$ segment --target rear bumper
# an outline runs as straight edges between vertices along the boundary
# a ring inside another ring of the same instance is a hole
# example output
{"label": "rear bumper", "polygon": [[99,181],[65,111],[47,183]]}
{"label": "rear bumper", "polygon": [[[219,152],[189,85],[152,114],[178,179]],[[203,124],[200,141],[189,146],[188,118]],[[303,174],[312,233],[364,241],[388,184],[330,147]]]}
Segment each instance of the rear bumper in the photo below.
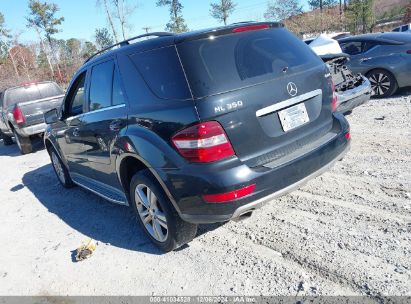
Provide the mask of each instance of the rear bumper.
{"label": "rear bumper", "polygon": [[45,123],[36,124],[36,125],[20,128],[16,128],[16,132],[20,135],[24,137],[28,137],[34,135],[44,133],[46,129],[47,125]]}
{"label": "rear bumper", "polygon": [[[349,126],[342,114],[335,113],[333,128],[323,137],[317,141],[318,145],[311,145],[307,148],[303,148],[292,156],[286,156],[282,162],[278,160],[262,166],[251,168],[237,159],[233,159],[218,164],[206,165],[188,165],[179,169],[170,169],[160,173],[162,180],[166,181],[166,185],[177,205],[182,219],[192,223],[210,223],[227,221],[259,207],[267,201],[285,194],[299,187],[329,169],[336,161],[341,159],[349,149],[350,143],[344,136],[349,130]],[[208,203],[203,200],[202,195],[207,194],[226,193],[252,184],[256,184],[254,192],[250,195],[237,200],[223,203]]]}
{"label": "rear bumper", "polygon": [[369,80],[362,75],[363,83],[359,86],[353,89],[345,91],[346,92],[336,93],[337,97],[337,111],[341,113],[345,113],[350,111],[354,109],[354,108],[363,104],[370,100],[371,94],[371,86]]}

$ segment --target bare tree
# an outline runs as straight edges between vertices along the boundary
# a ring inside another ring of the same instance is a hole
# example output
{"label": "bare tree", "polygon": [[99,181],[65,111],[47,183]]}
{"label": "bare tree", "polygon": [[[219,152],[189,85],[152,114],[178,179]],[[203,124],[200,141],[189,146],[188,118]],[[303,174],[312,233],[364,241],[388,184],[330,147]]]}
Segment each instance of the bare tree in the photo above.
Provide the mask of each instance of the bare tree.
{"label": "bare tree", "polygon": [[216,3],[211,3],[210,15],[214,18],[220,21],[224,22],[224,25],[227,25],[227,21],[228,17],[232,14],[235,9],[236,5],[232,0],[220,0],[220,2]]}
{"label": "bare tree", "polygon": [[58,64],[57,59],[54,55],[55,54],[54,50],[53,35],[61,31],[57,27],[64,21],[64,17],[55,17],[55,15],[59,9],[57,5],[53,3],[44,2],[44,3],[37,0],[29,0],[29,15],[26,19],[28,23],[27,26],[30,27],[34,27],[42,42],[41,33],[44,33],[45,38],[48,43],[48,50],[45,46],[43,41],[43,51],[47,54],[49,54],[48,59],[51,70],[54,78],[54,73],[52,65],[50,61],[50,57],[52,57],[56,63],[58,73],[58,77],[61,79],[62,75]]}
{"label": "bare tree", "polygon": [[113,16],[118,19],[121,28],[123,39],[126,40],[126,37],[125,28],[130,26],[127,21],[130,16],[134,13],[136,7],[128,5],[126,0],[112,0],[115,10],[115,14],[114,12]]}
{"label": "bare tree", "polygon": [[0,13],[0,45],[2,53],[4,53],[6,58],[9,57],[12,63],[14,71],[17,77],[19,77],[19,74],[16,62],[14,55],[10,52],[11,46],[11,40],[12,36],[10,33],[10,31],[6,26],[4,17],[2,13]]}
{"label": "bare tree", "polygon": [[96,6],[103,6],[104,9],[106,14],[107,19],[112,31],[115,42],[118,43],[119,41],[115,25],[114,26],[113,18],[109,5],[108,0],[97,0],[96,4],[98,5]]}

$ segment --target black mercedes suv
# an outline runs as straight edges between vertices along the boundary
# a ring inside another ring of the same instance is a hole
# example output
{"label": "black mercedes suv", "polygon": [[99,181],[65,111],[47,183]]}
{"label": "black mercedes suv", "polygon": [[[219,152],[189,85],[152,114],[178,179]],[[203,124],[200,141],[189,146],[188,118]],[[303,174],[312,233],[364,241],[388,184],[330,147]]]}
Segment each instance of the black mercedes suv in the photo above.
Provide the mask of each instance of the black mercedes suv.
{"label": "black mercedes suv", "polygon": [[349,125],[342,115],[334,112],[336,103],[331,76],[321,59],[314,54],[307,45],[288,31],[279,23],[241,23],[228,26],[180,34],[156,33],[135,37],[94,55],[79,69],[70,84],[61,109],[47,112],[45,116],[48,127],[45,136],[45,144],[58,179],[66,187],[78,185],[113,202],[131,206],[142,228],[156,245],[165,251],[170,251],[192,240],[196,236],[197,224],[223,222],[247,215],[267,201],[293,190],[326,170],[348,150],[350,141]]}

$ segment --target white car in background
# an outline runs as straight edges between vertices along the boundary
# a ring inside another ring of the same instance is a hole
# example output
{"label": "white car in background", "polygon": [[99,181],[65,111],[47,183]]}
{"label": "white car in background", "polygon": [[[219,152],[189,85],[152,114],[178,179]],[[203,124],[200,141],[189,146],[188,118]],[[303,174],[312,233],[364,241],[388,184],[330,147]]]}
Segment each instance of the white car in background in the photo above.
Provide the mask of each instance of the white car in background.
{"label": "white car in background", "polygon": [[400,26],[393,29],[392,32],[407,32],[411,33],[411,24],[406,24],[401,26]]}

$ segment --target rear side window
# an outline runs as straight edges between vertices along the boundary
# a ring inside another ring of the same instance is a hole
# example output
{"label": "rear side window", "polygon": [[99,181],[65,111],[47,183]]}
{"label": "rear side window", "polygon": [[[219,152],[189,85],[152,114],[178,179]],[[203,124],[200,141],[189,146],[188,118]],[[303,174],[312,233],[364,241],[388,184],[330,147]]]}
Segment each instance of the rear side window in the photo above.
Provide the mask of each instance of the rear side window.
{"label": "rear side window", "polygon": [[376,46],[379,45],[375,42],[366,42],[364,43],[363,52],[366,52],[370,50]]}
{"label": "rear side window", "polygon": [[37,85],[39,90],[39,92],[42,97],[43,98],[47,98],[55,96],[64,94],[63,90],[55,83],[51,82],[52,83],[41,83]]}
{"label": "rear side window", "polygon": [[103,63],[96,65],[92,68],[91,77],[90,89],[89,102],[90,111],[92,111],[111,106],[112,90],[112,86],[114,66],[114,61],[108,61]]}
{"label": "rear side window", "polygon": [[43,98],[40,94],[37,85],[26,85],[28,86],[19,87],[10,89],[5,92],[4,100],[5,104],[5,106],[11,106],[17,103],[37,100]]}
{"label": "rear side window", "polygon": [[409,29],[409,25],[406,25],[402,27],[402,31],[408,31]]}
{"label": "rear side window", "polygon": [[45,83],[32,84],[7,90],[5,96],[5,102],[8,106],[13,105],[17,103],[31,101],[46,98],[48,98],[64,94],[62,90],[56,83],[52,82],[47,82]]}
{"label": "rear side window", "polygon": [[176,50],[174,46],[170,46],[131,55],[130,58],[135,65],[154,94],[163,99],[176,99],[183,100],[190,99],[191,97],[179,59]]}
{"label": "rear side window", "polygon": [[311,50],[305,43],[283,28],[272,29],[231,34],[185,42],[177,46],[193,95],[197,98],[213,95],[268,81],[283,75],[283,69],[290,73],[299,72],[324,63]]}

